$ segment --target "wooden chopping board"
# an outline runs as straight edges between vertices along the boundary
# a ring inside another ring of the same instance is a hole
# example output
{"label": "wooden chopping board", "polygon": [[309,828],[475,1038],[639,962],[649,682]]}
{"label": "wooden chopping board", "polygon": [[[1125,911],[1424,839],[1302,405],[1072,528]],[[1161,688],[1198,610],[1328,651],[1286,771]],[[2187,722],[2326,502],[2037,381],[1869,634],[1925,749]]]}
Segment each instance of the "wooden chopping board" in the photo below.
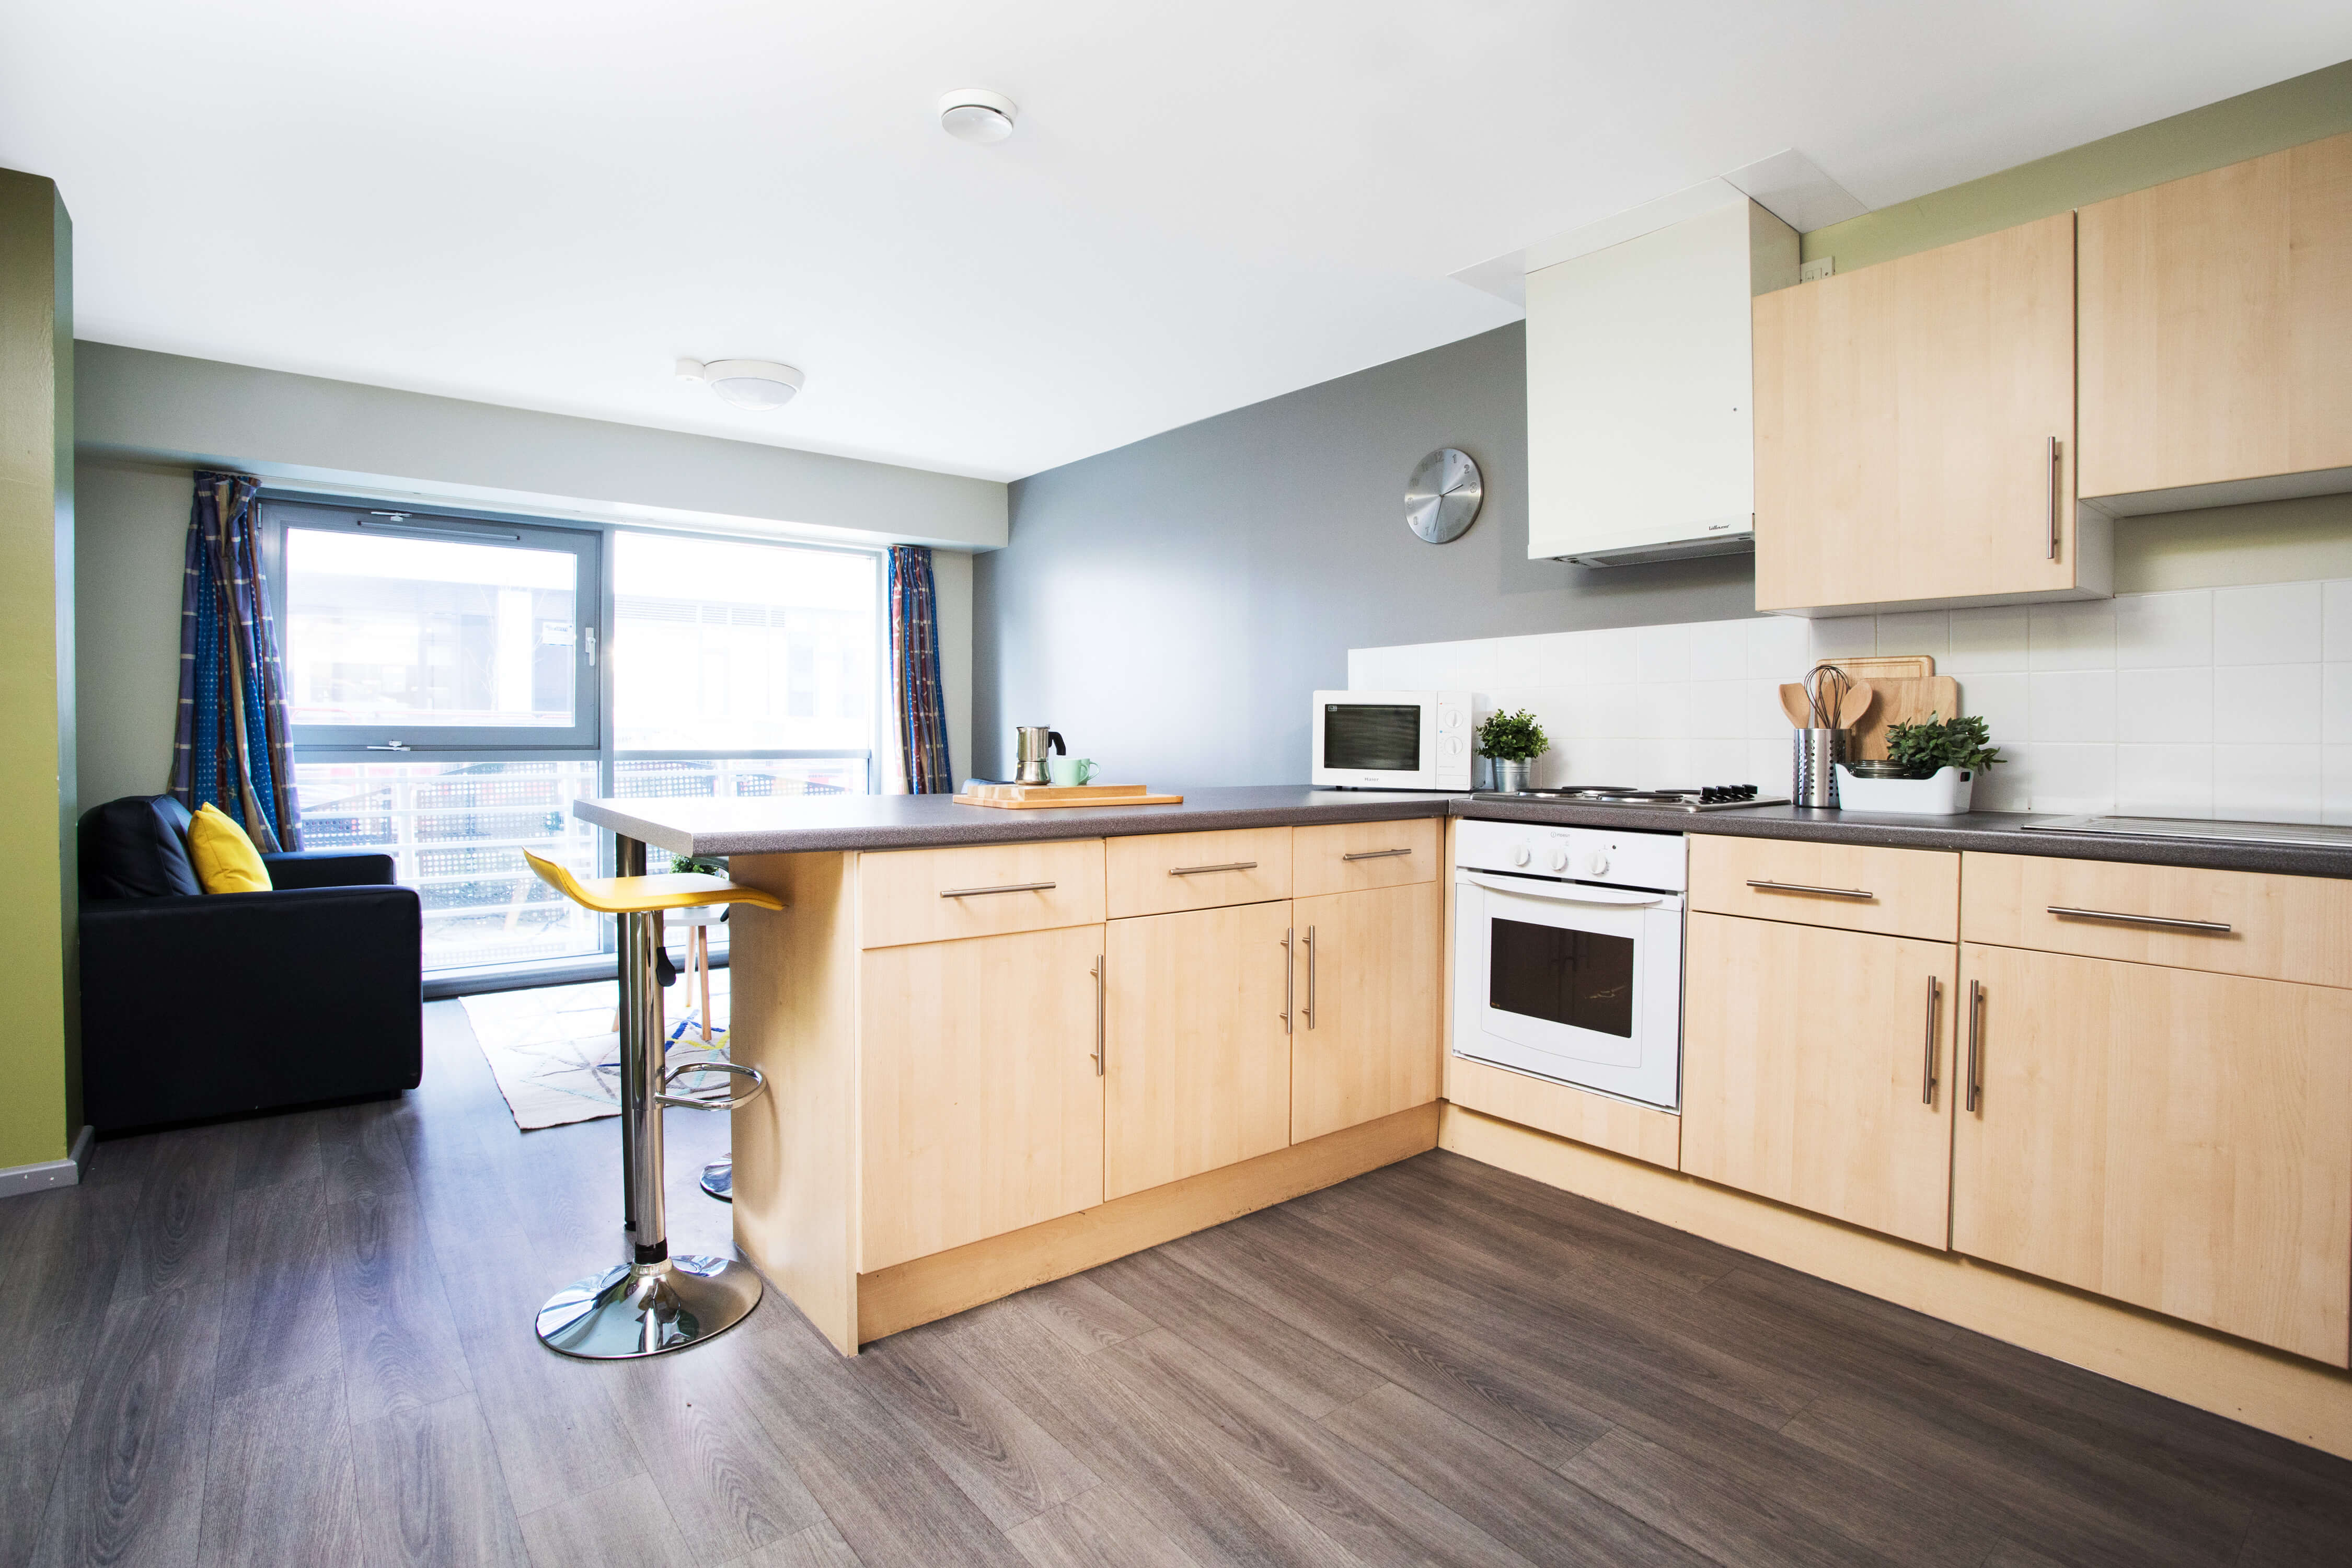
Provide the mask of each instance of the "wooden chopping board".
{"label": "wooden chopping board", "polygon": [[1867,681],[1874,685],[1884,679],[1924,679],[1935,676],[1935,662],[1932,656],[1863,656],[1817,659],[1814,669],[1834,664],[1857,680]]}
{"label": "wooden chopping board", "polygon": [[[1960,694],[1958,681],[1949,677],[1903,679],[1874,673],[1867,677],[1876,696],[1868,711],[1853,729],[1853,755],[1860,760],[1884,760],[1887,755],[1887,731],[1893,724],[1918,722],[1932,716],[1949,719],[1960,712]],[[1837,661],[1851,670],[1853,661]]]}
{"label": "wooden chopping board", "polygon": [[1141,784],[1117,784],[1065,786],[1009,784],[979,784],[972,793],[953,795],[954,803],[1005,809],[1037,809],[1089,806],[1146,805],[1181,804],[1184,798],[1181,795],[1152,794]]}

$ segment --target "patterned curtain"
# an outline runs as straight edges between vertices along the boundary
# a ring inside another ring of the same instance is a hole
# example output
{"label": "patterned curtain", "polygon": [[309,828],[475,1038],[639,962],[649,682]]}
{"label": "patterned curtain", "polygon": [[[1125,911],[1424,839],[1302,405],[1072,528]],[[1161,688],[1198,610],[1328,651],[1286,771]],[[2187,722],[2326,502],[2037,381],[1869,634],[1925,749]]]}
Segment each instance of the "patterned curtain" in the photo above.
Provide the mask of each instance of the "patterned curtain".
{"label": "patterned curtain", "polygon": [[184,556],[180,687],[170,793],[192,810],[208,802],[238,819],[261,852],[299,848],[299,807],[294,796],[282,667],[259,563],[255,478],[201,470],[194,475],[194,494]]}
{"label": "patterned curtain", "polygon": [[904,775],[910,794],[951,793],[955,787],[947,744],[938,643],[938,624],[931,552],[928,547],[903,545],[889,550],[889,602],[893,696]]}

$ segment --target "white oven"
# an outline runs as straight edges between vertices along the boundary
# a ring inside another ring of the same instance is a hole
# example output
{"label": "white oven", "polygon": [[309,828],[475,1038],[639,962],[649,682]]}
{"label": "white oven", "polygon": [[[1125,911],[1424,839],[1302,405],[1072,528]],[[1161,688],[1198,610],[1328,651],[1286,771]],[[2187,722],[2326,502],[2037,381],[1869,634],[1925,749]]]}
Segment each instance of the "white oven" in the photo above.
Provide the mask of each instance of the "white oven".
{"label": "white oven", "polygon": [[1474,695],[1466,691],[1354,690],[1315,692],[1311,721],[1311,784],[1316,787],[1368,788],[1467,792],[1472,786],[1472,727]]}
{"label": "white oven", "polygon": [[1685,859],[1683,836],[1464,819],[1455,826],[1455,1005],[1451,1048],[1460,1056],[1671,1111],[1678,1110]]}

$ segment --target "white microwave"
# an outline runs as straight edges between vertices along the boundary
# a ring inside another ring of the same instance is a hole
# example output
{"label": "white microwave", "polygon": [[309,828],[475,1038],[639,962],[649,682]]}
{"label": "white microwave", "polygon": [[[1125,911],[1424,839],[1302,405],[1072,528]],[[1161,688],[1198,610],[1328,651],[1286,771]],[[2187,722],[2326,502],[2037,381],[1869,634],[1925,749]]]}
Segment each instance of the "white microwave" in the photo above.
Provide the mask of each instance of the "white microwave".
{"label": "white microwave", "polygon": [[1468,791],[1472,786],[1472,693],[1465,691],[1354,690],[1316,692],[1312,700],[1312,786],[1437,791]]}

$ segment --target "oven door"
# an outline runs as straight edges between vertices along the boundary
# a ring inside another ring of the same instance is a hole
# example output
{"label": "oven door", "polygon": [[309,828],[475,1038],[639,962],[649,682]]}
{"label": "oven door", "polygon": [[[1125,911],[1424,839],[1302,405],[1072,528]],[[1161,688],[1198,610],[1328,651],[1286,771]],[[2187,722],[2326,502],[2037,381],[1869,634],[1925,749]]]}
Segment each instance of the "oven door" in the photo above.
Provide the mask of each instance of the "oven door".
{"label": "oven door", "polygon": [[1683,900],[1678,895],[1460,869],[1457,873],[1456,979],[1454,1050],[1465,1057],[1670,1110],[1678,1110]]}

